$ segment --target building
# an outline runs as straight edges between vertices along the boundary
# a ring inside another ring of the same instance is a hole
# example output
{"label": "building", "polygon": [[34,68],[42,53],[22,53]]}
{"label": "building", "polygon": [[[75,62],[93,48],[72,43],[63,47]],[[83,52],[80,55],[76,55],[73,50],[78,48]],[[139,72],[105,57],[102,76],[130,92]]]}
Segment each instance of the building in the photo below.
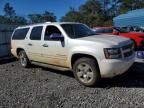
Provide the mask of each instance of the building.
{"label": "building", "polygon": [[12,25],[0,24],[0,57],[8,56],[11,55],[10,50],[10,45],[11,35],[14,29],[14,28],[18,27],[16,25]]}

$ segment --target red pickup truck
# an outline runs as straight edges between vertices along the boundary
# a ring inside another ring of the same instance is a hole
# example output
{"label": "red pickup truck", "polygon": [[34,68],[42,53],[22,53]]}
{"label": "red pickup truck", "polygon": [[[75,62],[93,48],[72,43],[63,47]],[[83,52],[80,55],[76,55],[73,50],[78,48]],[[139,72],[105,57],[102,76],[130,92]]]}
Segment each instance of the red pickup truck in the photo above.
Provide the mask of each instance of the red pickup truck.
{"label": "red pickup truck", "polygon": [[109,26],[111,27],[94,27],[93,30],[97,33],[107,34],[111,34],[125,37],[129,38],[134,41],[136,50],[144,50],[144,33],[140,32],[128,32],[125,30],[118,27],[113,27]]}

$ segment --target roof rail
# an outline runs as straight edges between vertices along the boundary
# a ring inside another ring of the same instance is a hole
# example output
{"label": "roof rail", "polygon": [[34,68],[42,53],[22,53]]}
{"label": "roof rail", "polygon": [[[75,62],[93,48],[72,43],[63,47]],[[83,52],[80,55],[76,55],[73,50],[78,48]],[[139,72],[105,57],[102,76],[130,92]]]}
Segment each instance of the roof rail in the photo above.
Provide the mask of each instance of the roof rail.
{"label": "roof rail", "polygon": [[47,23],[53,23],[51,22],[42,22],[40,23],[28,24],[20,26],[17,27],[22,27],[35,25]]}

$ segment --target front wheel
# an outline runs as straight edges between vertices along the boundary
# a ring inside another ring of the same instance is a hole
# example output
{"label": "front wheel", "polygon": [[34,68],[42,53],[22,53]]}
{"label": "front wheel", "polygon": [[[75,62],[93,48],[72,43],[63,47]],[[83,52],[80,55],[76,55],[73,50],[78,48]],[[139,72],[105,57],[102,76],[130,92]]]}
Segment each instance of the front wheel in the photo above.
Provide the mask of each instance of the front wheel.
{"label": "front wheel", "polygon": [[73,68],[73,70],[75,78],[82,84],[86,86],[93,86],[97,83],[99,82],[100,78],[100,74],[97,67],[96,61],[90,58],[88,58],[84,57],[79,59],[74,63]]}
{"label": "front wheel", "polygon": [[25,50],[24,52],[23,50],[19,52],[19,57],[20,65],[21,63],[22,67],[26,67],[25,68],[29,66],[30,64],[29,60],[25,52]]}

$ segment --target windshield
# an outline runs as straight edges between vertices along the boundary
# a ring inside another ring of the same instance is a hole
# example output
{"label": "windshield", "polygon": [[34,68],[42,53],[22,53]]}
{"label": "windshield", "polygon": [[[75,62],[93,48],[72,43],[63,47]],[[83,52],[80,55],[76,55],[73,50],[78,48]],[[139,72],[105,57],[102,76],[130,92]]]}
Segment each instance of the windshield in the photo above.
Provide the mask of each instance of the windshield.
{"label": "windshield", "polygon": [[96,33],[90,29],[90,28],[83,24],[61,24],[62,28],[63,28],[70,38],[78,38],[85,37],[89,36],[96,35]]}
{"label": "windshield", "polygon": [[114,27],[114,31],[115,30],[121,33],[128,33],[129,31],[123,28],[118,27]]}

